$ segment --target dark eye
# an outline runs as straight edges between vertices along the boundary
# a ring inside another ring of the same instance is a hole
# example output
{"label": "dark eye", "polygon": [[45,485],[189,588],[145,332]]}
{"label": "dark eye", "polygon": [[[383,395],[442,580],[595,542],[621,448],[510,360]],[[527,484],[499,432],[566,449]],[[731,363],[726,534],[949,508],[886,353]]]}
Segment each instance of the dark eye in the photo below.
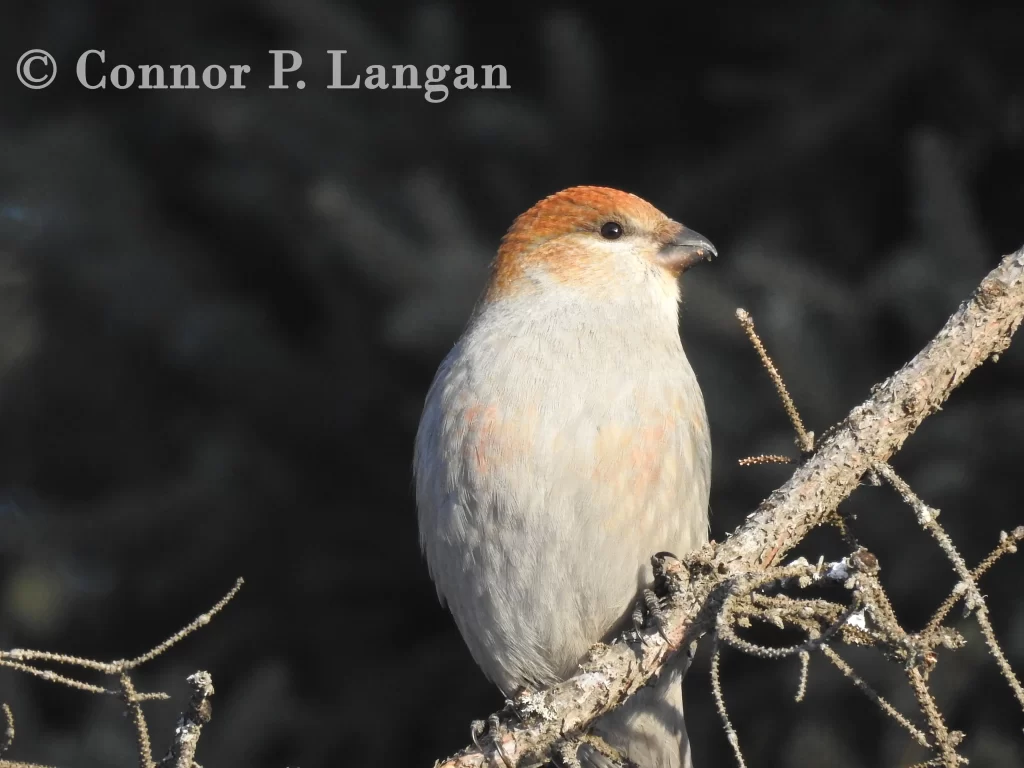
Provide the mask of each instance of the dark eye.
{"label": "dark eye", "polygon": [[614,240],[619,238],[623,233],[623,228],[618,222],[610,221],[602,225],[600,232],[605,239]]}

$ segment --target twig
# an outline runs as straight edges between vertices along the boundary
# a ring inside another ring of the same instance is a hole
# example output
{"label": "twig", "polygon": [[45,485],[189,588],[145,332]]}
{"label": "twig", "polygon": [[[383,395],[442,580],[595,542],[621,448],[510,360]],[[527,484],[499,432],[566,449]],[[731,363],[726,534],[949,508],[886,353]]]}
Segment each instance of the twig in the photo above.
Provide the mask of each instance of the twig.
{"label": "twig", "polygon": [[814,449],[814,434],[806,430],[796,407],[781,376],[765,348],[755,329],[753,319],[745,309],[736,309],[736,316],[758,354],[773,383],[796,433],[797,445],[802,454],[810,454]]}
{"label": "twig", "polygon": [[244,584],[244,580],[239,577],[229,592],[223,597],[208,611],[202,614],[185,627],[149,651],[133,659],[122,663],[121,668],[125,670],[131,670],[155,658],[165,652],[171,647],[207,624],[233,599]]}
{"label": "twig", "polygon": [[821,649],[824,655],[860,690],[881,709],[907,730],[920,745],[926,747],[930,746],[924,733],[917,728],[889,702],[856,673],[853,669],[834,649],[827,645],[823,645]]}
{"label": "twig", "polygon": [[[1024,540],[1024,526],[1019,526],[1011,533],[1002,532],[999,544],[971,573],[971,580],[977,582],[1003,555],[1017,552],[1017,543]],[[940,606],[921,634],[929,634],[935,631],[945,619],[952,608],[964,594],[964,590],[954,590]]]}
{"label": "twig", "polygon": [[133,684],[127,672],[122,672],[119,677],[121,696],[135,728],[139,760],[139,768],[155,768],[152,756],[152,749],[147,724]]}
{"label": "twig", "polygon": [[799,654],[801,667],[797,692],[795,696],[795,701],[799,703],[804,701],[806,694],[808,680],[809,674],[810,656],[809,652],[804,651]]}
{"label": "twig", "polygon": [[733,750],[736,761],[739,768],[746,768],[746,766],[740,746],[737,734],[728,715],[726,707],[720,679],[720,647],[715,639],[711,659],[710,672],[713,696],[718,714],[730,745]]}
{"label": "twig", "polygon": [[15,736],[14,721],[13,715],[8,704],[2,702],[0,709],[4,715],[5,727],[4,736],[2,741],[0,741],[0,757],[11,748]]}
{"label": "twig", "polygon": [[39,669],[26,664],[5,659],[0,652],[0,665],[48,681],[86,692],[107,695],[118,695],[119,691],[110,689],[76,680],[48,670]]}
{"label": "twig", "polygon": [[921,709],[927,720],[936,741],[935,747],[939,751],[943,767],[948,768],[957,768],[961,760],[956,752],[954,742],[919,669],[910,667],[907,672],[910,683]]}
{"label": "twig", "polygon": [[[976,576],[969,569],[946,532],[938,522],[938,511],[929,507],[912,491],[907,483],[886,463],[880,463],[875,470],[894,487],[914,510],[922,526],[929,531],[940,545],[961,580],[950,597],[965,595],[967,610],[974,612],[991,655],[996,661],[1002,675],[1006,679],[1020,706],[1024,711],[1024,689],[1008,661],[997,639],[988,615],[987,605],[977,586]],[[1000,554],[1007,539],[1003,539],[998,547],[983,563],[984,568],[978,567],[981,573],[988,569]]]}
{"label": "twig", "polygon": [[789,464],[793,463],[793,459],[785,455],[771,454],[764,454],[744,458],[737,461],[740,466],[753,466],[769,464]]}
{"label": "twig", "polygon": [[967,594],[967,604],[970,611],[983,606],[984,601],[965,562],[945,530],[938,522],[939,510],[930,507],[922,501],[888,463],[881,462],[873,469],[898,491],[908,505],[914,510],[919,524],[935,538],[951,563],[961,581],[962,588]]}
{"label": "twig", "polygon": [[212,706],[210,699],[214,693],[211,674],[201,671],[189,676],[188,682],[192,689],[189,706],[179,720],[175,730],[175,738],[167,754],[159,764],[159,768],[193,768],[194,757],[203,726],[210,721],[212,714]]}
{"label": "twig", "polygon": [[1001,648],[996,637],[988,615],[987,607],[983,606],[974,613],[991,654],[998,664],[1002,676],[1006,679],[1020,706],[1024,711],[1024,689]]}
{"label": "twig", "polygon": [[5,727],[3,739],[0,743],[0,768],[50,768],[52,767],[39,764],[6,760],[2,757],[4,753],[12,747],[15,735],[15,729],[13,713],[10,708],[6,703],[1,703],[0,707],[5,723]]}
{"label": "twig", "polygon": [[[135,659],[106,662],[45,651],[21,649],[0,652],[0,665],[75,689],[91,693],[120,696],[135,727],[139,768],[158,768],[153,759],[149,731],[141,704],[147,701],[170,698],[163,692],[139,693],[130,677],[129,672],[152,660],[192,633],[209,623],[236,595],[244,582],[240,577],[229,592],[211,608],[166,640]],[[175,733],[175,740],[159,768],[198,768],[193,758],[202,726],[209,721],[211,711],[209,698],[213,693],[212,680],[208,672],[198,672],[187,679],[193,691],[189,708],[182,716]],[[118,689],[109,689],[36,667],[26,662],[50,662],[108,674],[118,678]],[[3,710],[7,724],[5,740],[0,743],[0,757],[9,746],[14,736],[13,716],[5,703]],[[30,764],[0,760],[0,768],[35,768]]]}

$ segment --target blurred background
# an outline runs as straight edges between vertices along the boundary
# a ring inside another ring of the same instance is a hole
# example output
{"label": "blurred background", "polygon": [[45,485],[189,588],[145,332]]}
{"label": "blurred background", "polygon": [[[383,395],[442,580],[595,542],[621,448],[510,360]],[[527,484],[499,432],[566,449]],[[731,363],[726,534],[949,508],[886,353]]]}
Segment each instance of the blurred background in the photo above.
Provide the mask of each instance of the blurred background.
{"label": "blurred background", "polygon": [[[737,467],[750,453],[794,453],[790,427],[732,313],[741,306],[751,311],[809,426],[820,434],[923,346],[1002,255],[1024,245],[1024,94],[1018,77],[1022,16],[1008,4],[834,2],[761,6],[740,2],[659,6],[520,3],[492,11],[474,5],[266,0],[151,4],[47,0],[6,4],[0,46],[0,647],[32,647],[106,659],[134,656],[184,625],[244,576],[248,583],[222,616],[139,673],[139,688],[169,690],[174,700],[146,706],[160,756],[186,696],[185,676],[199,668],[212,672],[218,694],[197,756],[205,766],[425,766],[469,742],[469,723],[503,704],[475,667],[430,582],[418,549],[410,473],[413,436],[429,380],[461,329],[503,230],[538,198],[575,183],[612,185],[635,192],[712,239],[722,258],[685,278],[682,335],[705,392],[714,436],[713,536],[722,537],[789,475],[789,467]],[[1023,523],[1024,338],[995,365],[984,366],[909,442],[893,463],[941,517],[971,564],[985,556],[1002,530]],[[905,766],[923,758],[919,749],[821,659],[812,662],[807,702],[795,704],[798,661],[762,662],[727,653],[722,663],[726,697],[750,766]],[[0,698],[13,706],[19,733],[10,758],[81,768],[135,765],[134,738],[118,703],[0,670]],[[949,564],[889,489],[864,487],[847,504],[864,544],[876,553],[906,627],[920,627],[955,581]],[[969,622],[969,645],[940,662],[934,688],[952,727],[966,730],[972,766],[1024,766],[1021,714]],[[511,90],[457,91],[433,105],[418,91],[328,91],[329,49],[348,49],[347,73],[375,63],[506,65]],[[88,91],[74,79],[74,61],[88,48],[104,48],[113,64],[251,64],[246,90]],[[985,582],[997,632],[1018,669],[1024,667],[1024,561],[1007,558]],[[696,766],[730,765],[729,748],[713,709],[703,653],[685,685]],[[29,91],[15,79],[15,62],[27,48],[46,48],[60,64],[55,84]],[[898,669],[847,651],[864,675],[905,712],[914,707]],[[270,90],[270,48],[300,51],[307,89]],[[841,555],[839,537],[822,532],[805,554]]]}

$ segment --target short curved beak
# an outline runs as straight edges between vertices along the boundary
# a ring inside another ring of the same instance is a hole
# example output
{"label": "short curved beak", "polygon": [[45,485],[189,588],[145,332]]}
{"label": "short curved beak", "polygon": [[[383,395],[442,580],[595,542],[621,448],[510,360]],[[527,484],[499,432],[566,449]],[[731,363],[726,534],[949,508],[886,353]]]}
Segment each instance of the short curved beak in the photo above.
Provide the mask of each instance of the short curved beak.
{"label": "short curved beak", "polygon": [[707,238],[691,229],[683,228],[674,238],[663,246],[658,255],[661,265],[679,274],[684,272],[702,261],[708,261],[717,256],[717,250]]}

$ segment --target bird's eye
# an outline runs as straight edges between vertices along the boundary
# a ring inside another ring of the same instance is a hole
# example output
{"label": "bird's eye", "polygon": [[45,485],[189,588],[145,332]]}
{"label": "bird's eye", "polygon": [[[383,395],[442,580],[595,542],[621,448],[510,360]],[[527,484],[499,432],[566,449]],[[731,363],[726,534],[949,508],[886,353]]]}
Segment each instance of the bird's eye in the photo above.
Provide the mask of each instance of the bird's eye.
{"label": "bird's eye", "polygon": [[602,225],[600,232],[605,239],[614,240],[619,238],[623,233],[623,228],[618,222],[610,221]]}

